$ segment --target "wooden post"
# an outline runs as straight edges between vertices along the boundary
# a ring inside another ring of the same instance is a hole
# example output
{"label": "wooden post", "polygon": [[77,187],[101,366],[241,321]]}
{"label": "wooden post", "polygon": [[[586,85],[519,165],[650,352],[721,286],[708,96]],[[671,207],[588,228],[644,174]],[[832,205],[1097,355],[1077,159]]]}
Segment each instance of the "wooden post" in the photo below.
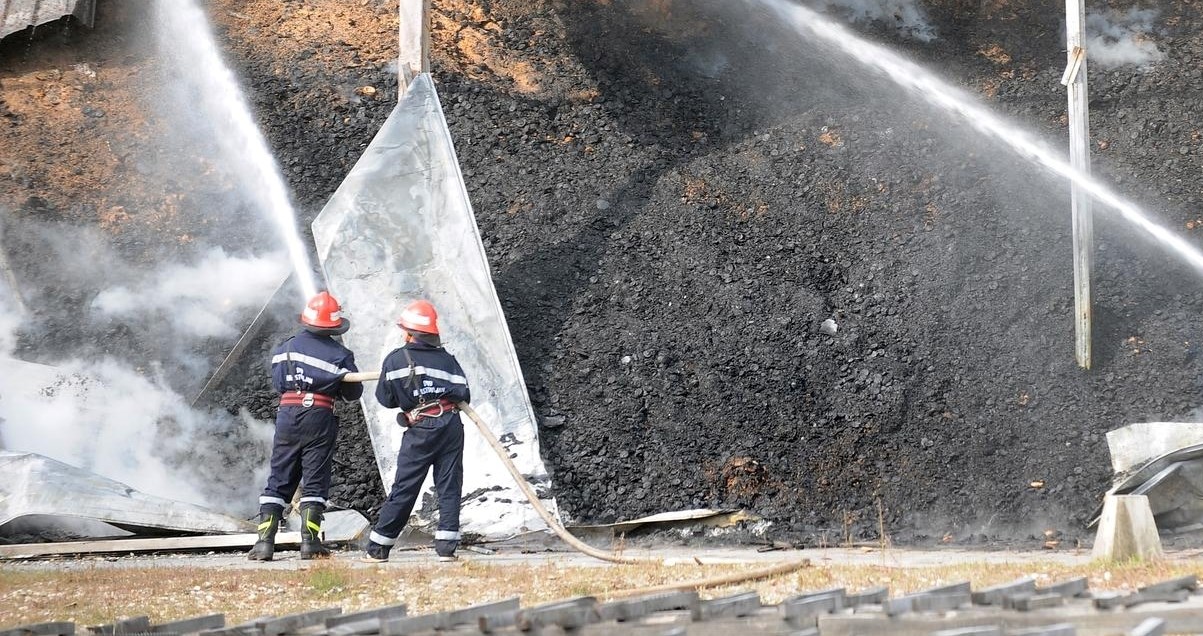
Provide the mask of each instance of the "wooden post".
{"label": "wooden post", "polygon": [[[1091,171],[1089,148],[1089,120],[1087,90],[1087,65],[1083,37],[1085,18],[1084,0],[1066,0],[1067,24],[1067,67],[1061,83],[1066,84],[1068,95],[1068,121],[1070,133],[1070,156],[1072,168],[1088,176]],[[1092,320],[1091,283],[1093,243],[1092,200],[1077,183],[1072,183],[1071,190],[1075,303],[1075,358],[1080,368],[1091,368],[1091,326]]]}
{"label": "wooden post", "polygon": [[419,74],[429,72],[430,31],[429,26],[431,0],[399,0],[399,51],[398,68],[400,93],[403,94],[410,81]]}

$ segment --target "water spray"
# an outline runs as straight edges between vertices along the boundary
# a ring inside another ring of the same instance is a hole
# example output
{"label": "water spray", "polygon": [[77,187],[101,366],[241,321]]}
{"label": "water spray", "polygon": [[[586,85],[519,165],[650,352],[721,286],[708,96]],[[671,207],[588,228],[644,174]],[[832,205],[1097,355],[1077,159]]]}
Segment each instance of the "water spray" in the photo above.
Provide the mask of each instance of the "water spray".
{"label": "water spray", "polygon": [[179,0],[172,2],[156,3],[160,33],[165,50],[180,58],[184,63],[179,67],[195,69],[185,79],[196,84],[197,105],[219,131],[219,141],[227,151],[226,156],[241,162],[236,173],[280,232],[297,282],[306,300],[317,293],[308,251],[301,239],[294,210],[278,166],[252,115],[237,79],[222,58],[205,14],[193,0]]}
{"label": "water spray", "polygon": [[1070,163],[1037,139],[989,110],[969,94],[948,84],[926,69],[900,56],[886,47],[863,40],[847,28],[808,8],[785,0],[747,0],[759,3],[779,16],[799,32],[812,35],[868,67],[875,69],[897,84],[912,91],[930,103],[965,120],[972,127],[1001,141],[1023,157],[1076,184],[1097,202],[1118,212],[1122,217],[1166,246],[1203,273],[1203,253],[1172,232],[1150,220],[1140,208],[1090,176],[1072,167]]}

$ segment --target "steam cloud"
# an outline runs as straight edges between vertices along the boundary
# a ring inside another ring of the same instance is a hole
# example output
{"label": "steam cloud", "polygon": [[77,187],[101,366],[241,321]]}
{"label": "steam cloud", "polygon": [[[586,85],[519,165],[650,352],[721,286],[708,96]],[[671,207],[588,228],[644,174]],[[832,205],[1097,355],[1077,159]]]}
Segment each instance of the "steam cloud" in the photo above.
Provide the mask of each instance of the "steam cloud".
{"label": "steam cloud", "polygon": [[[249,446],[264,448],[270,440],[270,429],[225,415],[197,411],[160,380],[142,376],[119,361],[108,359],[97,361],[68,360],[51,367],[5,359],[4,364],[19,373],[0,401],[0,437],[6,449],[37,453],[130,485],[142,492],[230,512],[244,512],[263,476],[254,465],[242,466],[224,455],[229,440],[248,437]],[[247,456],[262,464],[262,455],[247,451]]]}
{"label": "steam cloud", "polygon": [[[5,380],[0,388],[0,448],[37,453],[118,481],[141,491],[244,516],[256,509],[256,495],[265,480],[273,427],[248,415],[190,408],[190,399],[245,326],[293,270],[302,278],[310,277],[302,241],[281,229],[295,225],[286,187],[238,89],[236,76],[222,63],[202,10],[193,2],[172,2],[170,8],[149,3],[160,51],[149,51],[137,104],[148,116],[147,135],[124,144],[146,166],[92,201],[71,201],[81,207],[107,205],[120,198],[133,215],[161,206],[172,217],[162,224],[125,222],[103,229],[34,212],[17,216],[0,207],[0,361]],[[78,134],[122,137],[127,132],[99,126]],[[187,242],[180,241],[173,222],[193,222]]]}
{"label": "steam cloud", "polygon": [[925,12],[916,2],[904,0],[823,0],[816,5],[820,10],[829,10],[834,7],[854,22],[877,22],[896,27],[903,33],[921,41],[932,41],[937,35],[934,26],[929,23]]}
{"label": "steam cloud", "polygon": [[140,320],[161,316],[170,321],[176,333],[202,337],[236,336],[239,331],[230,323],[229,314],[233,310],[260,305],[283,280],[287,273],[284,254],[248,257],[228,256],[222,248],[212,248],[196,265],[173,264],[155,274],[152,279],[136,287],[122,286],[104,290],[94,299],[93,306],[107,315],[126,318],[134,317]]}
{"label": "steam cloud", "polygon": [[[37,327],[18,311],[17,292],[0,278],[0,363],[6,367],[5,391],[0,395],[0,448],[41,454],[122,482],[144,492],[229,512],[245,513],[264,478],[271,428],[256,423],[246,412],[235,418],[227,413],[195,410],[161,375],[146,375],[135,370],[133,365],[153,361],[121,360],[112,357],[56,359],[52,365],[28,363],[12,358],[21,327]],[[262,305],[282,279],[286,269],[283,257],[232,257],[215,248],[193,265],[171,264],[140,288],[120,287],[102,291],[94,304],[98,311],[118,313],[137,324],[157,321],[161,312],[189,314],[193,317],[176,323],[175,335],[182,345],[195,345],[218,331],[212,325],[228,325],[232,314]],[[109,270],[123,270],[116,262]]]}
{"label": "steam cloud", "polygon": [[1134,7],[1125,12],[1113,11],[1089,14],[1086,19],[1086,47],[1089,62],[1106,69],[1131,64],[1141,66],[1164,59],[1165,55],[1149,38],[1149,34],[1155,31],[1153,23],[1159,12],[1154,9],[1141,9]]}
{"label": "steam cloud", "polygon": [[[11,308],[7,311],[0,309],[0,355],[5,355],[13,349],[16,343],[16,332],[22,320],[21,315],[14,310],[16,306],[15,297],[9,289],[6,281],[0,278],[0,308]],[[3,446],[3,438],[0,436],[0,446]]]}

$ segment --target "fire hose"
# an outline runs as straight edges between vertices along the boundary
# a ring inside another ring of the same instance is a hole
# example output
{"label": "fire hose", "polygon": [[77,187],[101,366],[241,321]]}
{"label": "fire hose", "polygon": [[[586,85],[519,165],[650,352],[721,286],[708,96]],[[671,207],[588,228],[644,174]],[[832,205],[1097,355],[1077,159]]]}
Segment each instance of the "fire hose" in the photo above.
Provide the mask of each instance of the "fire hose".
{"label": "fire hose", "polygon": [[[626,564],[658,562],[663,561],[659,559],[624,556],[597,549],[581,541],[565,529],[542,504],[536,492],[510,458],[509,453],[489,427],[468,403],[460,402],[456,406],[471,419],[484,439],[489,443],[534,509],[552,531],[566,543],[582,553],[604,561]],[[808,558],[750,572],[662,586],[655,591],[694,589],[732,584],[766,578],[790,572],[810,565]],[[345,375],[342,381],[351,382],[373,381],[379,379],[379,372],[358,372]]]}

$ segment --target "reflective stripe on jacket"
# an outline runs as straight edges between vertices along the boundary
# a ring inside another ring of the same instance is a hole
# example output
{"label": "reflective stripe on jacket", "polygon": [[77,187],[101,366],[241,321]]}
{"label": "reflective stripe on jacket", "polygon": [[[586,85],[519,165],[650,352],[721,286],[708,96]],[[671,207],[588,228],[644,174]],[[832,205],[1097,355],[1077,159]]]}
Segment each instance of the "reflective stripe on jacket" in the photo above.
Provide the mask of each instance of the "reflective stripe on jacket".
{"label": "reflective stripe on jacket", "polygon": [[362,394],[363,388],[361,383],[355,382],[342,383],[341,378],[348,373],[357,372],[353,353],[329,336],[317,335],[304,330],[280,344],[273,352],[271,361],[273,387],[280,393],[300,391],[317,393],[350,400],[358,399]]}

